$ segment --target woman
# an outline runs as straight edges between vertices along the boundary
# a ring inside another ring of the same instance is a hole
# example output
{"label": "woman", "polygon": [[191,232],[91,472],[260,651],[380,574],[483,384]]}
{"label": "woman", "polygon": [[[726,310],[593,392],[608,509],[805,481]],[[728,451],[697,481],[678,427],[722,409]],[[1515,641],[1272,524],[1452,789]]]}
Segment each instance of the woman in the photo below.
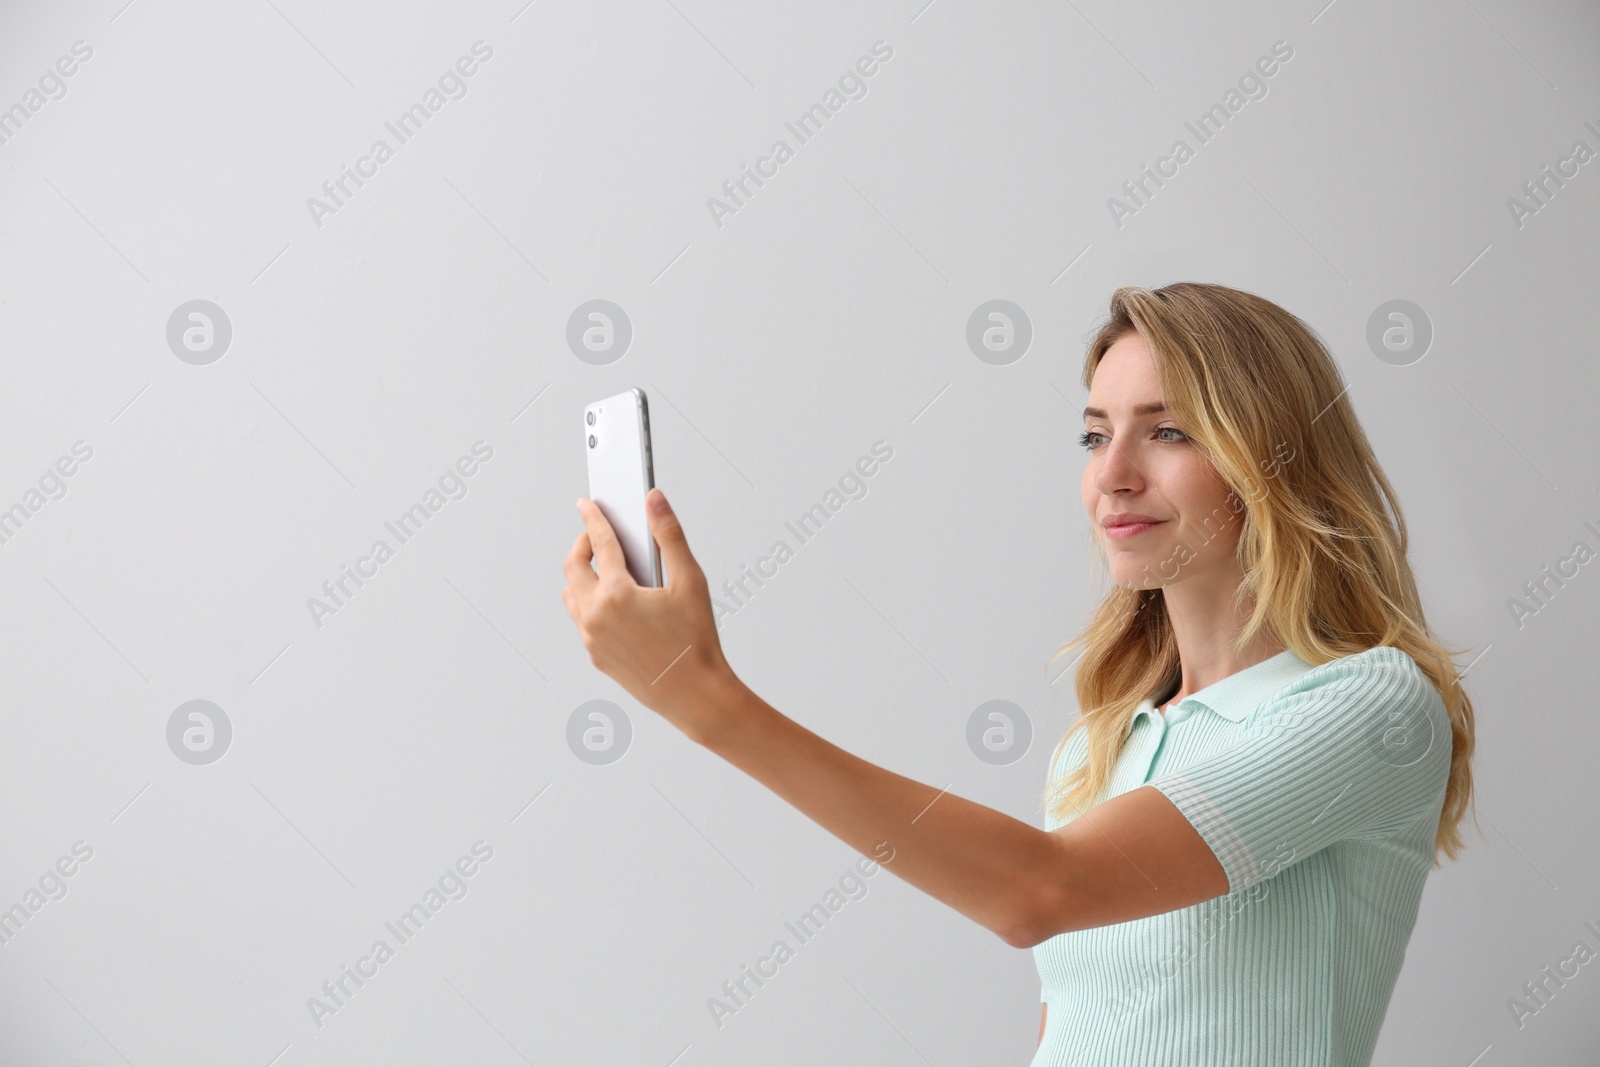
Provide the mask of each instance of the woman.
{"label": "woman", "polygon": [[1033,948],[1043,987],[1040,1041],[1033,1065],[1242,1064],[1347,1067],[1369,1064],[1429,869],[1463,847],[1458,827],[1470,803],[1474,715],[1449,655],[1428,631],[1408,562],[1404,521],[1326,350],[1302,321],[1262,298],[1221,286],[1181,283],[1154,290],[1120,288],[1086,356],[1083,503],[1113,585],[1085,631],[1056,654],[1082,646],[1075,687],[1082,715],[1055,749],[1044,830],[865,762],[795,724],[739,681],[720,651],[706,582],[660,489],[650,491],[651,523],[672,580],[663,590],[633,584],[612,531],[591,501],[578,501],[586,527],[566,559],[564,600],[595,665],[686,734],[758,780],[865,856],[887,844],[891,871],[1020,947]]}

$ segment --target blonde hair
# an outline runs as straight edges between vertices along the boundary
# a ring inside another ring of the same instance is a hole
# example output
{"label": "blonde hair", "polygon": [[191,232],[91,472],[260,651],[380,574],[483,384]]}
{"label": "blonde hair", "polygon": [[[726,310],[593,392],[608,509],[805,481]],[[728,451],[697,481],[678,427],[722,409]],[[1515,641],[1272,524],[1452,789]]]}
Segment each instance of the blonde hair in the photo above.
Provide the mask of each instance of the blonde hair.
{"label": "blonde hair", "polygon": [[[1107,320],[1089,343],[1081,379],[1086,389],[1107,349],[1129,332],[1140,335],[1153,359],[1167,411],[1244,504],[1236,558],[1244,574],[1234,606],[1254,602],[1235,647],[1241,654],[1258,633],[1266,632],[1313,666],[1382,644],[1408,653],[1439,691],[1451,722],[1452,753],[1448,784],[1436,835],[1434,867],[1441,850],[1453,860],[1464,846],[1459,826],[1471,803],[1474,714],[1452,656],[1428,629],[1407,555],[1407,531],[1398,500],[1361,428],[1335,363],[1316,334],[1301,319],[1260,296],[1223,286],[1184,282],[1152,290],[1130,285],[1114,291]],[[1044,801],[1051,816],[1061,821],[1096,802],[1109,779],[1135,710],[1142,699],[1176,691],[1182,677],[1179,653],[1161,590],[1116,586],[1101,600],[1084,632],[1052,654],[1045,668],[1071,649],[1082,647],[1074,684],[1081,715],[1051,755],[1051,771],[1076,730],[1086,730],[1086,759],[1079,767],[1047,783]],[[1095,554],[1105,568],[1105,548],[1095,539]]]}

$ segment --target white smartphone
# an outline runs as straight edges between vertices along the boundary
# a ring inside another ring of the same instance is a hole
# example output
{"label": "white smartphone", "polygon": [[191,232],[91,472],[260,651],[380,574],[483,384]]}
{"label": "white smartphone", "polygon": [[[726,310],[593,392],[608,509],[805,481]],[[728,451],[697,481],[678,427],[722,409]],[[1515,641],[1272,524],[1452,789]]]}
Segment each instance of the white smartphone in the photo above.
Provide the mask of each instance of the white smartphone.
{"label": "white smartphone", "polygon": [[629,571],[640,587],[663,587],[660,555],[650,532],[645,499],[654,482],[647,398],[644,392],[636,387],[587,405],[583,416],[590,499],[598,505],[619,539]]}

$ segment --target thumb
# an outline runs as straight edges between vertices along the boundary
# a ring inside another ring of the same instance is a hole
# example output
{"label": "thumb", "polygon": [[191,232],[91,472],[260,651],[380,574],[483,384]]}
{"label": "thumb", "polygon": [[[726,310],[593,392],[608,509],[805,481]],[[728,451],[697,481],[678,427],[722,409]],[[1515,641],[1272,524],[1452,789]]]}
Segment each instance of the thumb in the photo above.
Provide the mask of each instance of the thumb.
{"label": "thumb", "polygon": [[680,575],[697,574],[701,571],[690,550],[680,523],[660,488],[652,488],[647,495],[647,508],[651,532],[662,553],[669,575]]}

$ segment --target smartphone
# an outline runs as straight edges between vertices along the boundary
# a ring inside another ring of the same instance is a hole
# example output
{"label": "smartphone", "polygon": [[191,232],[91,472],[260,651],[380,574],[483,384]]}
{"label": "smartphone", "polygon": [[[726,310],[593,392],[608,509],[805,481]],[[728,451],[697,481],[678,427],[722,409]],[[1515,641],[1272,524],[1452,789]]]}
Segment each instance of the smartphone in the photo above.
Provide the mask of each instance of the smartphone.
{"label": "smartphone", "polygon": [[587,405],[584,412],[584,430],[590,499],[598,505],[619,538],[629,572],[641,587],[663,587],[659,550],[650,533],[645,499],[654,482],[647,398],[643,390],[635,387]]}

